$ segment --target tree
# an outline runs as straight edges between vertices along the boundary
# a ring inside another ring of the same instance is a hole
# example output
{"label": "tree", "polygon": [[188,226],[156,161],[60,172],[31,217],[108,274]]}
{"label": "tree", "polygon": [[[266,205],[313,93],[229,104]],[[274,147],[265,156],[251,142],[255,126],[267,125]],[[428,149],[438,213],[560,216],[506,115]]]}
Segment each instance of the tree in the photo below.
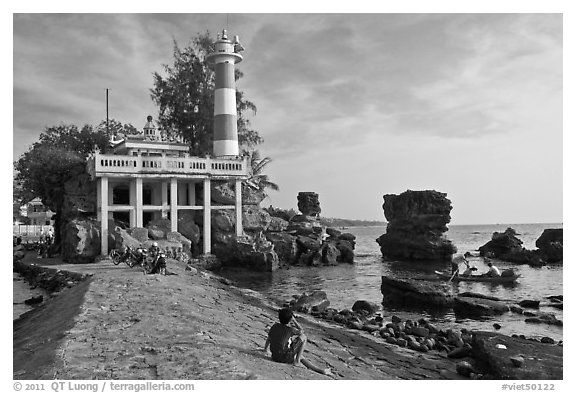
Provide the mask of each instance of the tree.
{"label": "tree", "polygon": [[259,150],[243,150],[242,154],[248,157],[249,176],[246,182],[247,185],[262,192],[266,195],[265,189],[269,188],[275,191],[279,191],[279,186],[275,183],[270,181],[268,175],[263,173],[264,168],[273,160],[269,157],[261,158]]}
{"label": "tree", "polygon": [[55,212],[55,243],[59,245],[65,191],[64,184],[76,173],[85,169],[86,157],[97,149],[104,151],[108,143],[108,136],[102,131],[95,132],[91,126],[85,125],[80,131],[76,125],[61,125],[46,128],[40,136],[39,141],[34,143],[15,163],[16,176],[15,180],[21,185],[21,196],[24,202],[30,201],[36,197],[40,197],[43,204]]}
{"label": "tree", "polygon": [[119,121],[114,119],[109,119],[107,124],[106,120],[102,120],[96,128],[96,132],[102,132],[108,135],[108,136],[113,135],[117,135],[121,134],[123,135],[127,135],[137,134],[138,130],[133,125],[129,123],[123,124]]}
{"label": "tree", "polygon": [[[160,127],[166,130],[168,135],[175,134],[183,137],[190,145],[190,153],[195,156],[204,156],[212,153],[214,86],[215,82],[214,71],[207,66],[206,57],[211,52],[213,40],[208,31],[204,34],[198,34],[189,46],[181,49],[175,40],[173,50],[174,62],[172,66],[163,65],[165,77],[155,72],[153,76],[154,80],[154,88],[150,90],[153,101],[159,106],[159,119]],[[250,101],[246,99],[243,92],[236,91],[238,138],[240,145],[247,148],[253,148],[263,141],[258,132],[250,128],[250,123],[246,116],[247,110],[256,113],[256,106]],[[236,68],[235,73],[235,80],[239,79],[244,75]]]}

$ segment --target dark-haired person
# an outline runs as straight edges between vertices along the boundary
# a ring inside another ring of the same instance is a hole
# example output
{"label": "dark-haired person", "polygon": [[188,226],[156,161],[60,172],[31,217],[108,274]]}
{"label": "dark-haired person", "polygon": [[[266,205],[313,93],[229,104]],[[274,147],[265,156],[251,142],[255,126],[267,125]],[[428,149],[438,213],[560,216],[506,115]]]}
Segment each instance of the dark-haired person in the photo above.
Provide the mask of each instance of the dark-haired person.
{"label": "dark-haired person", "polygon": [[498,268],[491,263],[493,262],[488,262],[487,264],[489,268],[488,272],[484,274],[486,275],[484,276],[491,277],[500,277],[501,275],[501,274]]}
{"label": "dark-haired person", "polygon": [[[263,350],[267,351],[269,346],[274,361],[284,363],[298,365],[301,359],[307,339],[302,328],[295,319],[292,311],[287,308],[281,308],[278,315],[280,323],[275,323],[270,330]],[[288,325],[292,322],[292,326]]]}

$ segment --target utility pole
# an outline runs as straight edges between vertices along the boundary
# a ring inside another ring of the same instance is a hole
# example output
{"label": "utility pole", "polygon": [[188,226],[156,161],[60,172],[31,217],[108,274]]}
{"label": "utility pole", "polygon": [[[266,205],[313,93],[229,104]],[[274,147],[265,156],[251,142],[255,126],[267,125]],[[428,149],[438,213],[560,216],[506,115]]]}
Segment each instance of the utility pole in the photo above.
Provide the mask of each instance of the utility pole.
{"label": "utility pole", "polygon": [[108,111],[109,109],[108,102],[109,90],[110,89],[106,88],[106,125],[107,135],[110,136],[109,129],[109,115]]}

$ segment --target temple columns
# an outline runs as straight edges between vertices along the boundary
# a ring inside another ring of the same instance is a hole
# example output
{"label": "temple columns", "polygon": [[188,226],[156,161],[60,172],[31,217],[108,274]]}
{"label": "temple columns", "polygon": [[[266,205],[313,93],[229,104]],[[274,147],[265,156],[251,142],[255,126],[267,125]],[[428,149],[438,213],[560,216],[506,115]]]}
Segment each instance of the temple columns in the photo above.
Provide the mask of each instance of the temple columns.
{"label": "temple columns", "polygon": [[238,179],[235,182],[235,194],[236,198],[235,201],[236,223],[236,235],[240,237],[243,233],[242,216],[242,181]]}
{"label": "temple columns", "polygon": [[101,255],[107,255],[108,251],[108,212],[109,196],[108,177],[101,177],[99,182],[97,184],[97,192],[98,214],[98,218],[101,224]]}
{"label": "temple columns", "polygon": [[175,232],[177,231],[178,213],[177,207],[178,201],[178,185],[177,178],[170,178],[170,211],[171,231]]}
{"label": "temple columns", "polygon": [[203,212],[203,246],[204,254],[211,254],[211,183],[210,178],[204,178],[204,189]]}

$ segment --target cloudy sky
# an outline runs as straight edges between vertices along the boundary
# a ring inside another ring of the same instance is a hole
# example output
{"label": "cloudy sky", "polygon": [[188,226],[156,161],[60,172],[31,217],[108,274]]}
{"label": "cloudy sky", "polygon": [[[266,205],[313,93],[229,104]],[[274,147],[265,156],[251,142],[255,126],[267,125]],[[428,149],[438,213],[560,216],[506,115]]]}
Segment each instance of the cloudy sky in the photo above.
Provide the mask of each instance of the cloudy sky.
{"label": "cloudy sky", "polygon": [[563,27],[562,14],[367,14],[124,14],[122,14],[14,14],[13,23],[13,153],[15,160],[36,140],[44,127],[59,124],[98,124],[105,116],[105,89],[110,88],[110,117],[142,128],[149,113],[155,117],[158,111],[150,98],[153,73],[172,61],[172,40],[183,46],[199,32],[209,31],[214,35],[227,24],[229,35],[239,35],[245,49],[244,60],[239,66],[244,75],[237,85],[258,108],[257,115],[249,119],[265,140],[259,150],[274,159],[266,173],[281,186],[281,192],[272,192],[269,204],[285,208],[296,207],[298,191],[319,192],[323,216],[383,220],[382,195],[410,190],[433,189],[447,193],[453,205],[452,224],[563,222],[563,160],[562,103],[563,83]]}

